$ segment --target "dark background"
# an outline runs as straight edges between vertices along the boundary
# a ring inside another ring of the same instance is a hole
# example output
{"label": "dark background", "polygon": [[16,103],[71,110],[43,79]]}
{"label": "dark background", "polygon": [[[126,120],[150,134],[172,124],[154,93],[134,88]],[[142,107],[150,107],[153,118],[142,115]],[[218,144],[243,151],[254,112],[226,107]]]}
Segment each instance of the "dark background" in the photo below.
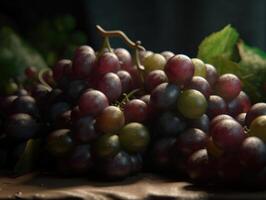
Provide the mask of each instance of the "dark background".
{"label": "dark background", "polygon": [[[165,50],[169,50],[180,53],[184,53],[192,56],[196,55],[198,45],[203,38],[209,34],[220,29],[224,26],[230,23],[239,31],[242,38],[250,45],[259,47],[266,51],[266,1],[262,0],[256,0],[252,1],[246,0],[199,0],[195,1],[185,0],[160,0],[146,1],[136,0],[132,1],[118,0],[113,1],[93,0],[57,1],[42,1],[32,0],[28,1],[22,0],[2,0],[0,3],[0,15],[22,35],[26,33],[41,20],[47,19],[66,14],[72,15],[77,21],[77,29],[85,32],[88,37],[88,43],[94,47],[99,48],[101,41],[95,30],[95,25],[99,24],[108,29],[120,29],[126,32],[129,37],[133,40],[141,40],[146,49],[150,49],[157,52]],[[113,46],[121,45],[118,40],[112,41]]]}

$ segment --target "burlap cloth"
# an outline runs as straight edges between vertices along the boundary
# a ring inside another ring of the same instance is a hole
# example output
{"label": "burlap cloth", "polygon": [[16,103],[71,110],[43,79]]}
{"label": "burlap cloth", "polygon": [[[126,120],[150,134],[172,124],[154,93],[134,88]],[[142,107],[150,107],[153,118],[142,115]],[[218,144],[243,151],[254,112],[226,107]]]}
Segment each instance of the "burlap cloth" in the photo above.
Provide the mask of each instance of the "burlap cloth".
{"label": "burlap cloth", "polygon": [[42,176],[35,173],[15,178],[0,177],[0,199],[79,199],[100,199],[105,200],[114,199],[118,200],[127,199],[133,200],[146,199],[163,199],[167,200],[176,199],[226,199],[266,199],[266,191],[258,191],[254,192],[246,191],[237,191],[228,189],[200,188],[187,182],[170,180],[155,175],[147,174],[142,174],[135,177],[131,177],[123,181],[117,182],[106,182],[90,181],[85,178],[61,178]]}

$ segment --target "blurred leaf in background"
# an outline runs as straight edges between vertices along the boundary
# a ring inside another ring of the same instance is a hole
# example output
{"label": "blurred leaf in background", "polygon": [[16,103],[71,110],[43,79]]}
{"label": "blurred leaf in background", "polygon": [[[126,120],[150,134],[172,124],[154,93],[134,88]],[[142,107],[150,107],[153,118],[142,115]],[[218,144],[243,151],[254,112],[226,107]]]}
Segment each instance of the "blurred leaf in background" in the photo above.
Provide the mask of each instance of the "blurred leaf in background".
{"label": "blurred leaf in background", "polygon": [[47,67],[47,64],[39,53],[27,43],[9,27],[4,27],[0,29],[0,85],[0,89],[11,77],[15,77],[23,75],[24,69],[30,66],[33,66],[39,69]]}
{"label": "blurred leaf in background", "polygon": [[229,25],[228,25],[219,31],[210,35],[203,40],[199,47],[197,56],[205,62],[214,65],[220,74],[229,73],[233,73],[240,77],[243,83],[244,89],[249,95],[253,102],[264,101],[266,100],[265,90],[266,78],[266,53],[259,49],[251,47],[244,43],[239,37],[239,33],[233,28]]}
{"label": "blurred leaf in background", "polygon": [[55,62],[59,59],[64,58],[72,58],[75,48],[81,45],[86,44],[87,40],[86,34],[78,30],[77,29],[76,20],[71,16],[67,15],[65,16],[61,16],[51,20],[46,20],[42,21],[31,30],[28,36],[28,39],[36,49],[38,49],[42,55],[49,66],[53,66]]}

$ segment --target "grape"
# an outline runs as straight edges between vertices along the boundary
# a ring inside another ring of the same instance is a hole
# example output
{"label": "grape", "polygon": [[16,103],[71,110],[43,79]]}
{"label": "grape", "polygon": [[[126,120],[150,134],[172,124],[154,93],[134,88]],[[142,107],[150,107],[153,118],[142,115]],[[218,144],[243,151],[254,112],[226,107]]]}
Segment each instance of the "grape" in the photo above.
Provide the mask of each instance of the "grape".
{"label": "grape", "polygon": [[24,72],[27,77],[27,78],[32,79],[36,78],[37,76],[38,71],[37,70],[35,67],[31,66],[29,67],[27,67]]}
{"label": "grape", "polygon": [[69,104],[65,102],[59,102],[57,103],[56,103],[50,107],[48,115],[49,116],[49,120],[52,120],[50,121],[55,122],[60,115],[65,112],[69,110],[70,108]]}
{"label": "grape", "polygon": [[199,76],[205,78],[206,76],[207,71],[206,73],[206,67],[203,61],[197,58],[195,58],[191,59],[191,60],[193,64],[195,69],[194,74],[194,76]]}
{"label": "grape", "polygon": [[133,87],[133,80],[131,76],[127,71],[121,70],[117,72],[117,76],[118,76],[121,82],[122,89],[122,93],[126,93],[130,91],[131,91],[131,90]]}
{"label": "grape", "polygon": [[161,54],[165,59],[167,61],[176,54],[172,53],[174,52],[168,51],[163,51],[165,52],[161,52]]}
{"label": "grape", "polygon": [[168,169],[170,167],[172,160],[171,154],[172,154],[174,148],[175,142],[176,139],[171,137],[163,138],[159,140],[155,141],[155,142],[152,147],[151,152],[151,156],[152,164],[155,164],[156,168],[157,168],[160,170],[164,169]]}
{"label": "grape", "polygon": [[73,138],[79,143],[88,143],[94,140],[98,137],[98,134],[96,130],[95,129],[95,119],[89,116],[85,116],[80,118],[75,121],[74,126]]}
{"label": "grape", "polygon": [[215,158],[218,158],[223,155],[224,152],[218,147],[216,147],[218,146],[214,144],[212,137],[210,137],[207,142],[206,149],[207,147],[207,151],[209,155]]}
{"label": "grape", "polygon": [[71,132],[69,129],[59,129],[50,133],[47,138],[47,143],[46,147],[51,154],[55,156],[60,157],[65,155],[70,152],[73,148],[73,141],[71,137],[70,138]]}
{"label": "grape", "polygon": [[63,60],[59,60],[55,65],[53,68],[53,77],[55,81],[59,81],[65,74],[65,70],[68,68],[72,68],[72,61],[67,59],[61,59]]}
{"label": "grape", "polygon": [[133,174],[140,172],[142,168],[143,162],[142,156],[139,154],[132,154],[134,155],[130,155],[131,171],[132,175]]}
{"label": "grape", "polygon": [[130,122],[143,122],[147,119],[148,115],[148,111],[147,104],[143,101],[138,99],[135,99],[131,100],[125,104],[124,108],[123,112],[124,110],[125,119],[127,123]]}
{"label": "grape", "polygon": [[212,119],[217,116],[219,115],[226,114],[227,114],[227,107],[226,103],[223,99],[222,97],[214,95],[211,95],[209,98],[207,111],[207,115],[208,115],[210,119]]}
{"label": "grape", "polygon": [[180,134],[176,141],[177,148],[185,155],[189,155],[194,152],[200,149],[205,148],[208,140],[208,138],[207,134],[202,131],[202,130],[194,128],[191,128]]}
{"label": "grape", "polygon": [[206,70],[206,79],[212,87],[212,85],[214,85],[218,78],[218,74],[215,67],[209,64],[205,64]]}
{"label": "grape", "polygon": [[114,50],[114,52],[118,58],[120,62],[122,70],[123,69],[127,69],[128,67],[132,67],[133,62],[132,59],[131,55],[126,49],[122,48],[118,48]]}
{"label": "grape", "polygon": [[257,117],[261,115],[266,115],[266,103],[257,103],[253,105],[247,113],[245,121],[245,124],[249,127],[253,120]]}
{"label": "grape", "polygon": [[178,110],[181,114],[187,118],[191,119],[195,119],[201,117],[205,112],[207,108],[207,102],[203,94],[196,90],[190,89],[188,90],[184,90],[178,98],[177,105]]}
{"label": "grape", "polygon": [[91,90],[82,94],[79,100],[79,108],[81,112],[82,113],[86,115],[86,114],[94,116],[96,116],[102,112],[108,105],[109,104],[108,101],[107,97],[101,92],[96,90]]}
{"label": "grape", "polygon": [[250,109],[251,105],[251,102],[248,96],[245,92],[241,91],[239,95],[236,97],[240,102],[241,108],[242,108],[242,112],[246,112]]}
{"label": "grape", "polygon": [[24,96],[28,96],[29,95],[28,91],[22,88],[18,89],[14,94],[15,95],[19,96],[17,97]]}
{"label": "grape", "polygon": [[102,163],[103,173],[109,178],[113,179],[117,179],[125,177],[129,175],[131,171],[131,163],[130,156],[125,152],[121,151],[113,157]]}
{"label": "grape", "polygon": [[218,123],[222,120],[227,119],[234,119],[230,116],[225,114],[220,114],[222,115],[218,115],[211,120],[210,126],[210,130]]}
{"label": "grape", "polygon": [[146,58],[154,53],[151,51],[140,51],[139,54],[140,60],[143,65],[145,59]]}
{"label": "grape", "polygon": [[78,100],[78,99],[84,90],[86,89],[87,85],[86,81],[79,80],[75,80],[70,83],[68,89],[67,87],[66,93],[67,97],[72,101],[74,101]]}
{"label": "grape", "polygon": [[119,152],[120,148],[120,144],[118,135],[106,134],[105,134],[98,138],[94,146],[94,152],[98,157],[103,158],[109,158],[114,156]]}
{"label": "grape", "polygon": [[147,104],[148,105],[150,101],[150,95],[146,94],[148,95],[145,95],[141,97],[140,96],[140,100],[141,100]]}
{"label": "grape", "polygon": [[18,113],[18,114],[11,115],[7,120],[5,130],[5,134],[6,132],[7,136],[12,138],[16,140],[26,140],[31,138],[35,136],[37,133],[39,129],[39,127],[37,123],[30,115],[22,113]]}
{"label": "grape", "polygon": [[160,136],[161,137],[166,137],[177,136],[182,132],[184,131],[187,125],[183,119],[179,116],[176,114],[172,112],[165,112],[161,114],[156,122],[155,129],[156,135]]}
{"label": "grape", "polygon": [[202,116],[196,119],[192,119],[188,121],[189,127],[193,128],[197,128],[202,130],[203,132],[207,133],[209,132],[209,128],[210,122],[209,117],[205,114],[202,115]]}
{"label": "grape", "polygon": [[204,95],[206,99],[208,99],[211,93],[211,87],[207,80],[199,76],[194,76],[191,81],[186,87],[186,89],[194,89],[199,91]]}
{"label": "grape", "polygon": [[147,76],[146,76],[144,81],[145,87],[146,90],[150,92],[151,91],[157,86],[162,83],[168,82],[166,81],[168,80],[166,75],[164,71],[160,70],[154,70],[147,74]]}
{"label": "grape", "polygon": [[242,126],[245,126],[245,123],[246,113],[241,113],[235,118],[237,122],[238,121]]}
{"label": "grape", "polygon": [[157,70],[163,70],[166,63],[166,62],[165,58],[161,55],[156,53],[154,53],[150,55],[145,58],[143,63],[145,68],[145,73],[147,74],[152,71]]}
{"label": "grape", "polygon": [[165,66],[164,70],[170,82],[176,83],[176,84],[180,85],[184,85],[188,84],[191,80],[194,74],[194,66],[190,58],[184,55],[180,54],[178,55],[176,55],[170,59],[168,61]]}
{"label": "grape", "polygon": [[263,116],[260,116],[254,119],[251,124],[250,127],[249,135],[251,136],[255,136],[261,139],[265,142],[266,142],[266,115],[261,115]]}
{"label": "grape", "polygon": [[120,70],[120,65],[118,57],[113,53],[109,52],[107,52],[103,54],[98,58],[98,62],[94,69],[97,74],[101,75],[105,74],[109,72],[116,72]]}
{"label": "grape", "polygon": [[163,83],[159,85],[151,92],[151,99],[150,99],[153,105],[157,108],[162,110],[166,110],[170,108],[175,107],[177,101],[178,95],[179,97],[180,90],[176,85],[167,83]]}
{"label": "grape", "polygon": [[240,163],[246,168],[254,170],[258,170],[263,168],[265,166],[266,162],[266,147],[263,141],[260,139],[256,137],[247,137],[243,142],[239,150]]}
{"label": "grape", "polygon": [[125,118],[123,113],[120,109],[120,108],[113,106],[108,106],[97,116],[96,121],[96,128],[104,133],[114,133],[124,126],[125,122]]}
{"label": "grape", "polygon": [[242,91],[241,91],[239,95],[234,99],[227,103],[227,107],[228,113],[232,116],[236,116],[241,113],[243,112],[247,112],[250,108],[251,104],[248,96]]}
{"label": "grape", "polygon": [[66,160],[68,162],[66,163],[72,172],[74,172],[74,174],[83,174],[88,172],[89,170],[93,165],[92,156],[90,150],[90,146],[88,145],[78,145],[74,147],[74,148],[68,156]]}
{"label": "grape", "polygon": [[112,102],[113,102],[119,98],[122,93],[122,86],[121,82],[119,78],[116,74],[112,73],[106,73],[99,81],[98,79],[97,88],[98,90],[105,94],[109,101]]}
{"label": "grape", "polygon": [[33,88],[31,96],[35,98],[38,105],[44,105],[43,103],[47,104],[45,103],[47,103],[46,100],[49,94],[49,89],[45,86],[41,84],[38,84]]}
{"label": "grape", "polygon": [[121,144],[122,148],[131,153],[135,153],[144,151],[146,148],[149,142],[150,138],[149,133],[147,128],[141,124],[139,123],[133,122],[124,126],[119,132],[119,137]]}
{"label": "grape", "polygon": [[216,123],[216,124],[211,130],[211,134],[214,144],[216,145],[224,151],[229,152],[233,152],[237,151],[240,146],[245,138],[246,136],[242,127],[239,123],[232,119],[225,119]]}
{"label": "grape", "polygon": [[190,178],[195,181],[200,182],[205,182],[210,180],[214,175],[214,170],[209,158],[208,153],[206,149],[200,149],[192,154],[188,159],[187,164],[187,171]]}
{"label": "grape", "polygon": [[237,76],[236,76],[232,74],[222,74],[224,75],[220,76],[216,82],[215,87],[215,93],[222,97],[227,101],[229,101],[233,99],[238,96],[241,90],[241,83]]}
{"label": "grape", "polygon": [[26,95],[28,96],[21,96],[15,99],[12,104],[12,113],[25,113],[36,117],[38,114],[38,110],[35,99],[30,96]]}
{"label": "grape", "polygon": [[94,52],[91,47],[84,47],[76,49],[73,59],[73,71],[76,77],[83,78],[89,75],[90,75],[91,72],[95,64],[96,60],[96,56]]}
{"label": "grape", "polygon": [[87,45],[81,45],[83,46],[79,46],[76,50],[76,52],[81,51],[86,51],[92,54],[95,54],[95,52],[92,47],[91,47]]}

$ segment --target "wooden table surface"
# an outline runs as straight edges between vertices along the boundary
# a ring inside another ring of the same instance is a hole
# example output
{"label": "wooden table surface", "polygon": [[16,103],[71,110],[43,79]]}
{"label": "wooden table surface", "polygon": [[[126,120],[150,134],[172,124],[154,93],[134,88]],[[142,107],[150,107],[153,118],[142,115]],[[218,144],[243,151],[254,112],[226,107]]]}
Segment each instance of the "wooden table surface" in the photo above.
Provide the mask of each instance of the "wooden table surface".
{"label": "wooden table surface", "polygon": [[199,188],[187,182],[182,181],[178,182],[150,174],[143,174],[118,182],[92,182],[85,178],[59,178],[42,176],[35,174],[31,174],[15,178],[0,177],[0,199],[79,199],[100,199],[104,200],[115,199],[126,199],[130,200],[149,199],[164,199],[168,200],[175,199],[184,199],[188,200],[201,199],[266,199],[266,191],[238,191],[231,189],[226,189],[221,188],[217,189],[209,188]]}

